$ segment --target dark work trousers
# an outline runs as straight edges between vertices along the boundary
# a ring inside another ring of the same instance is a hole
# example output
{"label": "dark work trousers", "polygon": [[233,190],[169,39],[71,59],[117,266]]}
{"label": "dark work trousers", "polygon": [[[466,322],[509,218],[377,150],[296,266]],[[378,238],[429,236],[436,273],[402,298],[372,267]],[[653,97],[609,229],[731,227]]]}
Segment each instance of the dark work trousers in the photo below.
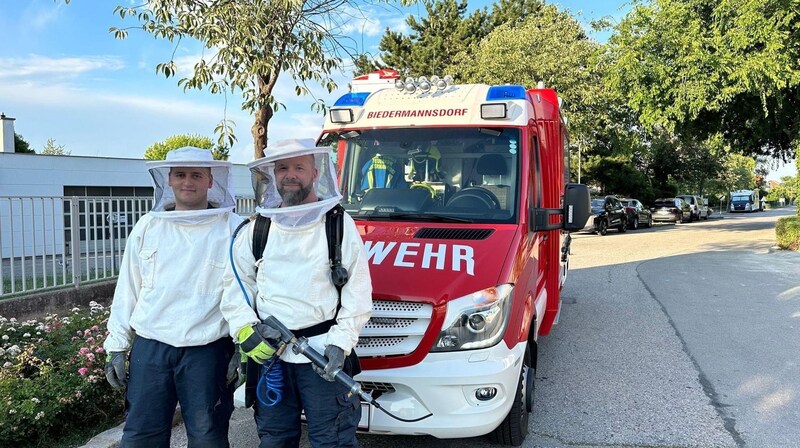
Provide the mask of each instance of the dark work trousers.
{"label": "dark work trousers", "polygon": [[283,367],[284,383],[281,401],[273,407],[266,407],[257,399],[254,408],[254,415],[260,439],[259,448],[295,448],[299,446],[301,435],[301,410],[305,410],[309,442],[313,448],[357,447],[356,432],[361,413],[360,401],[357,395],[347,396],[348,389],[339,383],[326,381],[313,371],[310,363],[296,364],[281,362],[275,364]]}
{"label": "dark work trousers", "polygon": [[231,338],[224,338],[203,346],[189,347],[177,347],[136,336],[130,354],[129,382],[126,394],[126,409],[127,415],[121,444],[121,448],[169,448],[172,424],[176,403],[180,403],[182,417],[187,430],[189,448],[227,448],[229,422],[233,409],[232,387],[228,386],[226,379],[227,366],[234,349]]}

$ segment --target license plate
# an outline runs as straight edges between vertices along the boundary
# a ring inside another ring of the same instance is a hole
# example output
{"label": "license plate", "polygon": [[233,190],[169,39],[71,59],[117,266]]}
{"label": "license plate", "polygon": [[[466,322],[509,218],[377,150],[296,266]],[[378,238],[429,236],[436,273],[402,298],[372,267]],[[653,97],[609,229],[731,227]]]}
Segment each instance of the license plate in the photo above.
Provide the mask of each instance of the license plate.
{"label": "license plate", "polygon": [[360,420],[358,424],[358,429],[364,431],[369,431],[369,425],[371,418],[371,410],[372,408],[369,403],[361,402],[361,415]]}

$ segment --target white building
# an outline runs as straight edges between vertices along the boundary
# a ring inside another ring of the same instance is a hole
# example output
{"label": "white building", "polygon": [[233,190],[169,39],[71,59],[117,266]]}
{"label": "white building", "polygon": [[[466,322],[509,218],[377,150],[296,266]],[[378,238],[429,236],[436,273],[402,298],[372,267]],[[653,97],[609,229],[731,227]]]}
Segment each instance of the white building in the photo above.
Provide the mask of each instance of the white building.
{"label": "white building", "polygon": [[[65,242],[69,240],[69,202],[59,198],[116,197],[142,197],[142,201],[106,201],[102,203],[89,200],[74,201],[80,204],[80,240],[84,243],[101,237],[94,235],[103,218],[108,222],[118,222],[129,229],[136,218],[148,210],[137,210],[153,196],[152,180],[142,159],[50,155],[14,153],[14,119],[1,115],[0,120],[0,200],[0,260],[24,256],[57,255],[68,251]],[[253,194],[249,171],[245,165],[233,165],[235,195],[239,198],[252,198]],[[237,210],[242,214],[251,210]],[[48,196],[57,199],[41,199]]]}

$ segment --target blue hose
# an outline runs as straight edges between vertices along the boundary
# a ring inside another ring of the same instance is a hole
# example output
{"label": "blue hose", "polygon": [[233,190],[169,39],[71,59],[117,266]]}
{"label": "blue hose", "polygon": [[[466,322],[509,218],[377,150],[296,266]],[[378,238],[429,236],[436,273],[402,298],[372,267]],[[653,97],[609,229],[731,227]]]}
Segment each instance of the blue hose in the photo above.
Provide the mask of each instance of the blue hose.
{"label": "blue hose", "polygon": [[[278,356],[273,355],[270,359],[270,364],[265,368],[260,368],[262,372],[256,387],[256,397],[263,406],[268,407],[274,406],[280,402],[282,398],[282,391],[284,383],[282,364]],[[240,229],[250,221],[248,220],[239,225],[233,233],[229,249],[229,257],[233,273],[246,301],[251,308],[255,309],[241,280],[237,270],[233,255],[233,248],[236,237]]]}

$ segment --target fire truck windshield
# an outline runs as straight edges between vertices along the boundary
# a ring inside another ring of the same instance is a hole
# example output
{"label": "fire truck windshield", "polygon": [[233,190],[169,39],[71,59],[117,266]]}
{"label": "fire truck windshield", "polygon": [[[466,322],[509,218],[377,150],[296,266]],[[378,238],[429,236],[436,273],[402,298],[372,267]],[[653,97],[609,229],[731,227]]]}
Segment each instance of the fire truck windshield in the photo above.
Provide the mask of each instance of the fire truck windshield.
{"label": "fire truck windshield", "polygon": [[345,153],[339,175],[345,209],[356,219],[453,222],[514,223],[518,218],[519,153],[521,149],[520,131],[515,128],[501,128],[454,127],[450,128],[375,129],[327,135],[320,144],[332,146]]}

